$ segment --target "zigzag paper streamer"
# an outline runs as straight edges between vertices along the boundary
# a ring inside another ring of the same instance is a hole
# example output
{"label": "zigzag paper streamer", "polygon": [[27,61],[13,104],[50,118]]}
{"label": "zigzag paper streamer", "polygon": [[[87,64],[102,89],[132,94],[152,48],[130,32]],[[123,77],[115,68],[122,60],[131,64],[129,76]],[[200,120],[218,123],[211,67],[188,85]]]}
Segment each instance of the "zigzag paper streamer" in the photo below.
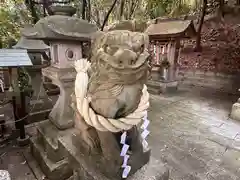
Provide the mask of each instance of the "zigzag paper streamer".
{"label": "zigzag paper streamer", "polygon": [[127,165],[128,160],[130,156],[128,155],[127,154],[128,148],[129,150],[129,145],[127,144],[126,143],[127,132],[126,131],[121,135],[121,139],[120,143],[123,145],[120,156],[124,158],[122,166],[123,170],[124,169],[122,174],[122,178],[127,178],[127,177],[131,170],[131,166]]}
{"label": "zigzag paper streamer", "polygon": [[142,140],[142,144],[145,149],[148,148],[148,144],[146,140],[146,138],[150,133],[151,132],[147,130],[148,125],[149,127],[150,122],[147,117],[147,111],[146,114],[143,118],[143,123],[141,127],[142,130],[143,128],[143,132],[141,134]]}
{"label": "zigzag paper streamer", "polygon": [[1,78],[0,81],[0,87],[2,91],[3,93],[4,91],[4,82]]}

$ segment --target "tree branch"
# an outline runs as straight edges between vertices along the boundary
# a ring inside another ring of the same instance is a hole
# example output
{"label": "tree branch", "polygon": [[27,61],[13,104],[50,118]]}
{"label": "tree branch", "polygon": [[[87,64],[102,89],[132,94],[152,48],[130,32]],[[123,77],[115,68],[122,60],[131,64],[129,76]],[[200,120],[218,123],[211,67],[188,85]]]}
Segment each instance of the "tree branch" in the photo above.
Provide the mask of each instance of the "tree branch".
{"label": "tree branch", "polygon": [[106,24],[108,20],[110,15],[114,8],[118,0],[114,0],[114,1],[106,16],[103,22],[101,29],[101,31],[103,31]]}

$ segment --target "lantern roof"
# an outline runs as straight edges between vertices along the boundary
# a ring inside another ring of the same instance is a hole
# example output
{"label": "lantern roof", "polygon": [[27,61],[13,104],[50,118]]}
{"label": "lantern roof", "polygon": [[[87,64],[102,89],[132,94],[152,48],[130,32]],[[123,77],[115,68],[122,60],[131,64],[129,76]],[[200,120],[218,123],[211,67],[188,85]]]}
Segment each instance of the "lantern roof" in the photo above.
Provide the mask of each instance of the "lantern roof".
{"label": "lantern roof", "polygon": [[30,28],[26,29],[23,31],[23,35],[31,39],[38,39],[43,40],[48,42],[53,41],[82,41],[82,42],[91,40],[91,36],[97,31],[97,27],[93,24],[91,24],[85,20],[80,19],[76,17],[72,17],[72,15],[76,12],[74,7],[69,6],[65,6],[53,5],[55,6],[51,6],[52,12],[53,10],[54,15],[50,16],[48,16],[39,20],[30,30]]}
{"label": "lantern roof", "polygon": [[[49,49],[49,46],[45,44],[42,40],[28,39],[24,36],[21,36],[21,37],[17,43],[17,44],[12,47],[15,49],[25,49],[29,52],[41,52],[45,51]],[[27,29],[34,27],[30,25],[29,25],[27,26],[23,29],[21,30],[23,31]]]}

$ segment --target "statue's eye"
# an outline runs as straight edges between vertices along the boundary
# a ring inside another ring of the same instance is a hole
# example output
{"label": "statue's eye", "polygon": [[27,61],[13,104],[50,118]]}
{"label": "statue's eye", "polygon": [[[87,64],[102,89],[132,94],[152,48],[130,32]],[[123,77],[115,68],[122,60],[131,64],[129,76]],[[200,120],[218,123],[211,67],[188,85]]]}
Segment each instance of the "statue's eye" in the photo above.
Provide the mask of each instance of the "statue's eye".
{"label": "statue's eye", "polygon": [[110,54],[108,55],[113,55],[117,52],[118,48],[119,47],[108,47],[106,53]]}
{"label": "statue's eye", "polygon": [[140,50],[141,54],[142,53],[144,52],[144,45],[145,44],[141,45]]}
{"label": "statue's eye", "polygon": [[137,45],[139,46],[133,46],[133,48],[132,48],[134,52],[142,54],[140,53],[143,53],[144,49],[144,44],[140,45],[142,46]]}
{"label": "statue's eye", "polygon": [[105,45],[103,46],[104,52],[108,52],[107,51],[109,47],[108,45]]}

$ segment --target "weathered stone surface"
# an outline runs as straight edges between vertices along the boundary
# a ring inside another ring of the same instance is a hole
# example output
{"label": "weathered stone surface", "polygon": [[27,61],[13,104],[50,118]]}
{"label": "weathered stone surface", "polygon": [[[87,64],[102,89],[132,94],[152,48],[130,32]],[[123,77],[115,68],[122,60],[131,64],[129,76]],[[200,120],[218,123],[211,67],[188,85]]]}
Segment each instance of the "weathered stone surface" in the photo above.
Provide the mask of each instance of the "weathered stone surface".
{"label": "weathered stone surface", "polygon": [[71,135],[71,129],[63,131],[59,130],[55,126],[51,121],[47,120],[48,121],[43,121],[39,123],[38,122],[37,131],[37,137],[32,137],[31,140],[31,153],[38,163],[45,175],[51,180],[64,180],[72,175],[72,170],[69,165],[68,159],[66,157],[66,152],[65,148],[60,145],[59,146],[58,139],[60,137],[70,133]]}
{"label": "weathered stone surface", "polygon": [[[98,154],[94,155],[89,154],[86,156],[87,153],[82,150],[83,148],[81,138],[75,134],[72,138],[70,135],[59,138],[59,143],[67,149],[69,162],[70,166],[74,169],[74,175],[73,175],[76,180],[86,179],[93,180],[121,180],[121,175],[122,169],[119,165],[119,172],[114,172],[111,166],[114,162],[105,163]],[[169,176],[169,172],[162,162],[151,158],[150,162],[146,163],[143,167],[139,169],[132,169],[133,172],[130,175],[129,179],[132,180],[136,179],[137,180],[168,180]],[[143,158],[136,156],[139,160]],[[132,166],[131,162],[128,163]],[[74,137],[76,139],[71,139]],[[134,164],[133,167],[134,168]]]}
{"label": "weathered stone surface", "polygon": [[42,72],[44,76],[48,77],[52,80],[53,84],[55,84],[60,88],[60,92],[61,92],[58,99],[51,112],[49,116],[49,119],[60,129],[66,129],[72,127],[74,124],[74,111],[71,107],[72,100],[71,99],[71,94],[73,93],[74,87],[74,82],[76,74],[75,70],[72,68],[64,69],[60,69],[53,67],[47,67],[49,68],[45,68]]}
{"label": "weathered stone surface", "polygon": [[133,175],[129,177],[129,180],[168,180],[169,178],[169,171],[163,163],[159,160],[157,160],[153,158],[151,158],[148,164],[147,164],[141,168],[138,172]]}
{"label": "weathered stone surface", "polygon": [[[91,56],[90,60],[91,64],[88,74],[90,78],[86,92],[87,97],[91,98],[90,105],[94,112],[103,117],[116,119],[123,118],[133,112],[138,108],[141,98],[144,85],[146,81],[149,69],[148,62],[149,55],[148,50],[148,37],[143,33],[127,31],[128,30],[118,30],[100,34],[93,43]],[[150,150],[142,146],[142,138],[136,126],[131,126],[126,129],[127,123],[123,123],[126,127],[116,127],[117,131],[102,124],[104,120],[100,118],[96,121],[103,121],[99,123],[104,128],[100,128],[95,124],[89,124],[87,118],[86,120],[76,115],[75,124],[79,132],[76,137],[71,140],[80,152],[79,154],[72,153],[72,160],[76,167],[81,167],[84,163],[89,169],[98,170],[102,174],[111,179],[121,179],[122,168],[120,168],[124,160],[120,156],[122,145],[119,143],[125,128],[127,135],[126,143],[130,146],[127,153],[131,154],[128,162],[132,168],[129,174],[133,174],[146,164],[148,163],[150,156]],[[81,104],[81,99],[82,94],[75,90],[76,99],[78,104]],[[80,84],[81,79],[76,79],[76,86],[80,92],[86,91],[79,88],[85,85]],[[78,113],[86,118],[85,110],[82,110],[81,107],[77,107]],[[81,77],[80,71],[77,63],[76,69],[79,73],[76,78]],[[88,154],[88,158],[84,158],[81,154],[85,155]],[[143,106],[146,108],[140,110],[142,112],[146,110],[147,106]],[[139,118],[140,122],[142,117],[134,117],[132,118]],[[69,148],[69,145],[64,146]]]}
{"label": "weathered stone surface", "polygon": [[47,177],[51,180],[64,180],[72,175],[72,171],[70,167],[69,166],[67,159],[64,159],[55,163],[48,159],[41,146],[37,141],[37,139],[32,138],[31,141],[31,153],[37,161],[42,170]]}
{"label": "weathered stone surface", "polygon": [[172,93],[176,92],[178,88],[178,83],[179,85],[178,81],[168,81],[170,82],[158,81],[148,80],[147,84],[148,86],[149,88],[150,86],[150,90],[153,94],[166,93]]}
{"label": "weathered stone surface", "polygon": [[[44,42],[40,40],[36,40],[28,39],[23,36],[19,39],[19,40],[17,44],[14,46],[13,47],[13,48],[18,49],[27,49],[29,53],[30,52],[43,52],[49,49],[49,45],[48,47]],[[30,28],[34,27],[31,25],[27,25],[25,28],[25,29]],[[23,32],[24,30],[24,29],[22,30]]]}
{"label": "weathered stone surface", "polygon": [[[168,180],[169,178],[169,172],[167,168],[165,167],[161,161],[158,161],[154,159],[151,159],[148,164],[147,164],[140,169],[133,175],[128,177],[129,180]],[[115,180],[115,178],[108,178],[102,175],[103,174],[99,174],[95,171],[92,175],[88,174],[88,171],[87,171],[82,168],[78,168],[80,169],[76,169],[74,174],[72,178],[76,178],[76,180],[86,179],[93,180]]]}
{"label": "weathered stone surface", "polygon": [[181,69],[183,70],[179,70],[178,77],[182,79],[183,86],[184,85],[200,87],[205,87],[217,90],[218,92],[219,90],[233,94],[239,94],[238,90],[239,88],[238,84],[240,83],[239,76],[239,74],[233,75],[229,75],[220,73],[206,72],[198,70],[187,70]]}
{"label": "weathered stone surface", "polygon": [[38,124],[37,130],[38,134],[38,140],[41,145],[43,149],[46,153],[47,158],[54,162],[57,162],[65,158],[62,156],[64,155],[63,150],[59,149],[59,148],[57,140],[60,135],[60,131],[50,122],[52,121],[46,120],[48,121],[44,121]]}
{"label": "weathered stone surface", "polygon": [[[63,15],[59,15],[59,13],[54,13],[57,15],[55,15],[46,17],[41,19],[35,24],[33,28],[30,28],[23,30],[22,34],[28,38],[32,39],[51,40],[62,40],[83,41],[90,41],[92,34],[97,31],[97,27],[93,24],[89,24],[87,21],[80,19],[76,17],[71,17]],[[58,6],[58,12],[61,10],[65,8],[66,7],[62,7]]]}

